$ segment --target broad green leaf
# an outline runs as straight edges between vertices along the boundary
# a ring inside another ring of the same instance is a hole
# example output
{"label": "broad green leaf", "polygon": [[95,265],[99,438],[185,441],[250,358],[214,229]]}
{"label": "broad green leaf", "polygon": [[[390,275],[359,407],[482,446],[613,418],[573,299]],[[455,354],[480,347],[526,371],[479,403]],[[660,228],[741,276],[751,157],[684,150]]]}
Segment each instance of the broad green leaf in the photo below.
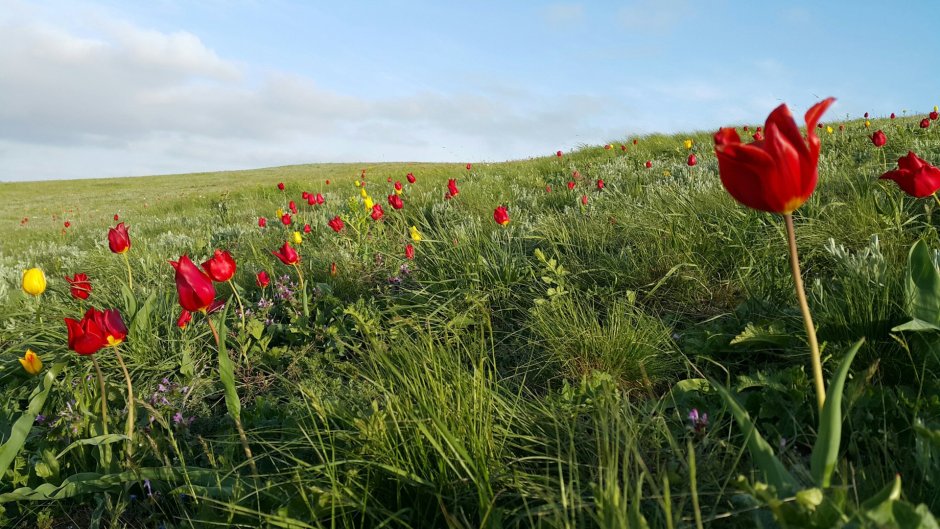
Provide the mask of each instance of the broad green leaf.
{"label": "broad green leaf", "polygon": [[940,273],[934,263],[931,249],[924,241],[920,239],[912,248],[909,255],[908,280],[909,311],[912,318],[934,326],[940,326]]}
{"label": "broad green leaf", "polygon": [[197,486],[210,487],[232,479],[231,477],[224,478],[214,471],[203,469],[188,469],[184,472],[174,467],[154,467],[137,469],[114,474],[103,474],[90,472],[77,474],[67,477],[60,484],[44,483],[34,488],[21,487],[0,495],[0,504],[15,501],[44,501],[65,499],[80,495],[119,489],[126,483],[138,482],[146,479],[163,481],[170,483],[182,483],[187,479]]}
{"label": "broad green leaf", "polygon": [[218,355],[220,379],[223,385],[226,405],[228,411],[231,417],[236,421],[240,421],[240,403],[237,392],[234,371],[234,365],[231,359],[228,355],[225,343],[226,332],[225,321],[228,310],[227,305],[219,320],[219,325],[218,332],[220,337],[220,341],[218,345]]}
{"label": "broad green leaf", "polygon": [[143,334],[148,333],[151,327],[151,315],[156,298],[156,293],[152,293],[145,301],[141,307],[137,311],[134,315],[130,325],[130,335],[134,338],[138,338]]}
{"label": "broad green leaf", "polygon": [[47,370],[40,383],[31,393],[27,410],[16,420],[6,441],[0,447],[0,481],[12,462],[22,448],[31,429],[35,422],[36,416],[40,414],[50,391],[59,373],[65,366],[65,362],[58,362]]}
{"label": "broad green leaf", "polygon": [[837,371],[828,388],[826,400],[821,413],[818,434],[811,456],[811,474],[815,482],[823,488],[829,487],[832,473],[836,465],[841,439],[842,413],[841,408],[842,396],[845,382],[853,359],[864,342],[864,338],[856,342],[847,353]]}
{"label": "broad green leaf", "polygon": [[128,439],[127,435],[119,434],[107,434],[84,439],[80,439],[73,442],[55,456],[56,459],[60,459],[67,453],[77,446],[97,446],[116,443],[124,441]]}
{"label": "broad green leaf", "polygon": [[731,411],[736,421],[744,434],[749,452],[755,463],[763,473],[769,484],[773,485],[779,492],[784,493],[795,490],[797,482],[775,455],[772,449],[757,430],[747,412],[743,409],[729,390],[722,385],[712,380],[711,385],[717,390]]}

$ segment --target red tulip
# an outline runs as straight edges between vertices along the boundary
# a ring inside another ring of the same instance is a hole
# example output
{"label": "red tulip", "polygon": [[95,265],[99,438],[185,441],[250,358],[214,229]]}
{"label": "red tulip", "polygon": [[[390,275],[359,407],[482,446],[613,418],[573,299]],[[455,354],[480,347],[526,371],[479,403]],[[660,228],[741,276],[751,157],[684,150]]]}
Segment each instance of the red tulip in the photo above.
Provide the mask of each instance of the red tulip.
{"label": "red tulip", "polygon": [[754,138],[755,142],[759,142],[763,140],[764,139],[762,133],[759,131],[758,131],[753,135],[753,140]]}
{"label": "red tulip", "polygon": [[416,179],[413,173],[409,172],[406,176],[407,181],[411,184],[414,184],[416,181]]}
{"label": "red tulip", "polygon": [[928,116],[930,120],[937,120],[940,115],[937,111],[931,111]]}
{"label": "red tulip", "polygon": [[212,258],[208,260],[201,265],[206,274],[213,280],[217,282],[223,282],[227,281],[233,277],[236,270],[236,263],[229,252],[216,249]]}
{"label": "red tulip", "polygon": [[890,119],[892,120],[896,119],[896,117],[895,113],[892,112],[890,115]]}
{"label": "red tulip", "polygon": [[316,202],[318,205],[322,205],[324,202],[324,198],[322,194],[321,193],[317,193],[316,196]]}
{"label": "red tulip", "polygon": [[177,321],[176,325],[181,329],[185,329],[190,322],[192,318],[192,313],[186,309],[182,309],[182,311]]}
{"label": "red tulip", "polygon": [[447,186],[448,188],[448,196],[451,198],[457,195],[459,191],[458,190],[456,184],[456,180],[454,179],[449,179]]}
{"label": "red tulip", "polygon": [[624,152],[627,150],[627,146],[622,144],[620,146],[621,151]]}
{"label": "red tulip", "polygon": [[308,205],[312,206],[316,204],[316,196],[312,194],[308,194],[306,198]]}
{"label": "red tulip", "polygon": [[307,191],[303,191],[301,195],[302,197],[302,199],[306,200],[310,195]]}
{"label": "red tulip", "polygon": [[466,166],[466,170],[469,171],[472,169],[472,165],[471,163],[467,163]]}
{"label": "red tulip", "polygon": [[920,128],[925,129],[929,128],[930,124],[930,120],[927,118],[923,118],[920,122]]}
{"label": "red tulip", "polygon": [[388,177],[387,180],[388,183],[391,183],[392,182],[392,178],[390,177]]}
{"label": "red tulip", "polygon": [[215,290],[212,283],[212,279],[200,270],[190,259],[187,255],[182,255],[178,262],[169,261],[176,271],[175,280],[178,292],[179,303],[183,308],[192,312],[199,311],[205,312],[213,303],[215,296]]}
{"label": "red tulip", "polygon": [[105,345],[115,346],[123,342],[127,338],[128,330],[118,310],[116,309],[110,309],[103,311],[95,311],[94,316],[95,322],[102,331],[102,335],[104,338]]}
{"label": "red tulip", "polygon": [[328,222],[328,226],[336,232],[340,232],[343,228],[344,224],[340,216],[336,216],[329,221]]}
{"label": "red tulip", "polygon": [[286,213],[284,213],[281,217],[281,221],[285,226],[289,226],[292,222],[292,218],[290,214]]}
{"label": "red tulip", "polygon": [[391,206],[395,209],[403,209],[403,202],[399,195],[394,194],[390,194],[392,195],[388,195],[388,201]]}
{"label": "red tulip", "polygon": [[598,190],[603,190],[605,186],[605,183],[603,179],[598,179],[596,183],[596,186]]}
{"label": "red tulip", "polygon": [[373,220],[376,221],[380,220],[384,215],[384,211],[380,204],[374,204],[370,215]]}
{"label": "red tulip", "polygon": [[898,169],[886,172],[880,178],[895,181],[903,191],[912,196],[922,198],[931,195],[940,189],[940,169],[919,158],[916,154],[911,152],[898,160]]}
{"label": "red tulip", "polygon": [[870,118],[869,117],[869,113],[867,112],[865,112],[863,116],[866,119]]}
{"label": "red tulip", "polygon": [[610,144],[606,144],[604,147],[605,150],[610,150],[614,147]]}
{"label": "red tulip", "polygon": [[413,245],[409,243],[410,244],[406,244],[405,251],[405,255],[407,259],[412,260],[414,259],[415,251],[414,252],[414,247]]}
{"label": "red tulip", "polygon": [[290,246],[289,242],[285,242],[277,252],[272,252],[280,261],[286,265],[293,265],[300,261],[299,256],[295,249]]}
{"label": "red tulip", "polygon": [[556,157],[561,158],[563,157],[563,152],[560,150],[559,149],[556,153]]}
{"label": "red tulip", "polygon": [[116,223],[119,219],[119,216],[120,215],[116,214],[113,217],[113,219]]}
{"label": "red tulip", "polygon": [[576,180],[580,180],[582,176],[580,172],[577,170],[573,170],[572,173],[572,178],[574,178]]}
{"label": "red tulip", "polygon": [[496,223],[502,226],[506,226],[510,221],[509,216],[507,210],[504,206],[498,206],[494,211],[494,219]]}
{"label": "red tulip", "polygon": [[310,233],[312,230],[312,228],[310,224],[305,224],[303,228],[304,233]]}
{"label": "red tulip", "polygon": [[326,179],[325,182],[326,185],[330,185],[330,180],[328,179]]}
{"label": "red tulip", "polygon": [[130,248],[131,244],[127,228],[123,222],[118,224],[115,228],[110,228],[108,233],[109,247],[112,252],[119,254],[127,252]]}
{"label": "red tulip", "polygon": [[298,210],[296,204],[292,199],[289,203],[289,207],[290,211],[294,214],[297,214]]}
{"label": "red tulip", "polygon": [[828,98],[810,108],[805,114],[806,130],[806,140],[802,136],[786,104],[778,106],[766,120],[767,140],[744,145],[733,128],[722,128],[715,135],[715,150],[718,158],[720,175],[724,187],[736,200],[749,207],[763,211],[790,214],[807,200],[815,188],[818,176],[818,161],[820,141],[815,132],[815,124],[830,105],[834,102],[834,98]]}
{"label": "red tulip", "polygon": [[546,185],[546,191],[547,193],[551,193],[552,191],[551,185]]}
{"label": "red tulip", "polygon": [[648,159],[645,163],[645,167],[647,168],[651,168],[652,166],[652,162],[649,160]]}
{"label": "red tulip", "polygon": [[256,276],[256,283],[259,287],[263,288],[268,286],[270,282],[270,279],[266,271],[262,271],[258,272]]}
{"label": "red tulip", "polygon": [[588,196],[586,195],[582,195],[581,200],[582,205],[585,206],[588,204]]}
{"label": "red tulip", "polygon": [[95,353],[105,346],[119,344],[126,336],[126,329],[116,309],[104,312],[99,311],[93,307],[88,309],[80,321],[69,318],[65,318],[68,334],[68,348],[81,355],[90,355]]}
{"label": "red tulip", "polygon": [[329,272],[331,276],[336,276],[337,274],[337,266],[335,262],[332,262],[330,266]]}
{"label": "red tulip", "polygon": [[845,127],[844,124],[840,124],[838,128],[839,132],[844,131]]}
{"label": "red tulip", "polygon": [[879,129],[872,135],[871,140],[875,147],[883,147],[886,143],[887,139],[885,133]]}
{"label": "red tulip", "polygon": [[687,164],[690,167],[694,167],[697,163],[697,159],[695,154],[690,154],[688,157]]}
{"label": "red tulip", "polygon": [[258,226],[262,228],[266,227],[267,223],[267,222],[266,218],[262,217],[261,216],[258,220]]}
{"label": "red tulip", "polygon": [[749,127],[747,125],[743,126],[743,132],[747,132],[749,131]]}
{"label": "red tulip", "polygon": [[277,184],[278,189],[282,191],[285,189],[285,184],[282,182],[281,182]]}
{"label": "red tulip", "polygon": [[68,227],[69,229],[71,225],[70,221],[66,221],[64,222],[64,226],[67,230]]}
{"label": "red tulip", "polygon": [[403,187],[401,182],[400,181],[396,181],[394,184],[394,189],[397,191],[402,191]]}
{"label": "red tulip", "polygon": [[86,273],[77,273],[71,278],[65,276],[66,281],[70,284],[70,294],[77,299],[88,299],[89,295],[92,290],[93,289]]}
{"label": "red tulip", "polygon": [[632,145],[637,145],[638,143],[638,139],[633,139],[632,143],[634,144]]}

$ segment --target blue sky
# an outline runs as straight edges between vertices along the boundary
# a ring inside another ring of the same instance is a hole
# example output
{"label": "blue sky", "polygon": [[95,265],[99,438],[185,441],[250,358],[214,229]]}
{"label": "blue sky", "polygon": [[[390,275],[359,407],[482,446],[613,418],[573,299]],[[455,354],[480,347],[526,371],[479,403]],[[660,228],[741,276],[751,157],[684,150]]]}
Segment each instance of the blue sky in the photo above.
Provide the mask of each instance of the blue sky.
{"label": "blue sky", "polygon": [[933,29],[936,8],[933,1],[887,2],[862,1],[788,2],[649,0],[618,2],[318,2],[210,0],[201,2],[174,0],[81,2],[0,0],[0,181],[156,174],[338,161],[492,161],[530,157],[645,133],[713,129],[725,124],[758,123],[782,101],[799,113],[819,99],[832,95],[839,101],[826,117],[831,121],[864,113],[926,112],[940,101],[940,33]]}

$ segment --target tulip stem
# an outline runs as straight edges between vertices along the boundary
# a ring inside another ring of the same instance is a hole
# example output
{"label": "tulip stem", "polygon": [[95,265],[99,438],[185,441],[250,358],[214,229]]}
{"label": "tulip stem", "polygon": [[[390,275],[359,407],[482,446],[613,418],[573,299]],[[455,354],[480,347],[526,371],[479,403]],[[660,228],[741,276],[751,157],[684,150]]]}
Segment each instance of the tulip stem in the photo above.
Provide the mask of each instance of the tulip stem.
{"label": "tulip stem", "polygon": [[106,396],[106,388],[102,372],[95,356],[92,355],[93,364],[96,369],[100,392],[103,434],[108,436],[108,418]]}
{"label": "tulip stem", "polygon": [[304,315],[309,318],[309,313],[307,292],[305,288],[305,284],[303,275],[298,263],[293,264],[298,275],[299,281],[299,287],[301,291],[303,305]]}
{"label": "tulip stem", "polygon": [[802,314],[809,344],[814,381],[816,389],[818,407],[821,412],[825,401],[825,387],[822,370],[820,353],[815,330],[808,304],[801,276],[792,215],[784,213],[788,240],[791,267],[796,293]]}
{"label": "tulip stem", "polygon": [[940,206],[940,197],[939,199],[936,192],[935,191],[932,195],[936,202],[937,202],[938,206]]}
{"label": "tulip stem", "polygon": [[129,261],[126,251],[121,253],[123,257],[127,268],[128,276],[128,286],[129,290],[133,291],[132,272],[131,267]]}
{"label": "tulip stem", "polygon": [[228,281],[232,291],[236,298],[239,308],[241,319],[242,328],[244,331],[245,325],[245,314],[242,302],[239,295],[235,285],[230,277]]}
{"label": "tulip stem", "polygon": [[136,408],[132,382],[130,375],[117,346],[113,347],[115,355],[124,375],[127,387],[127,400],[128,412],[125,430],[125,435],[128,437],[127,442],[127,453],[128,467],[131,467],[133,451],[133,439],[136,417],[135,408]]}

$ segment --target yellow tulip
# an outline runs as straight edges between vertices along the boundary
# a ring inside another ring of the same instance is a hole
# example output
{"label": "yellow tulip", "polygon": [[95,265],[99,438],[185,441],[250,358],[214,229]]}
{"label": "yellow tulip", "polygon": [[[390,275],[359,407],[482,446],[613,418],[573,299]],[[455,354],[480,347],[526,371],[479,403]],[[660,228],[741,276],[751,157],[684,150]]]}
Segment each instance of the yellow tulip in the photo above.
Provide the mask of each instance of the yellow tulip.
{"label": "yellow tulip", "polygon": [[935,105],[933,108],[933,111],[936,112],[940,112],[940,106]]}
{"label": "yellow tulip", "polygon": [[684,141],[684,145],[686,149],[691,149],[693,145],[693,141],[691,139],[687,139]]}
{"label": "yellow tulip", "polygon": [[865,123],[865,127],[868,128],[869,128],[871,124],[870,120],[866,120]]}
{"label": "yellow tulip", "polygon": [[38,268],[33,268],[24,271],[22,278],[22,287],[23,291],[33,296],[38,296],[44,292],[46,288],[46,279],[42,270]]}
{"label": "yellow tulip", "polygon": [[422,240],[422,236],[421,235],[415,226],[410,227],[410,236],[412,240],[416,242],[420,242]]}
{"label": "yellow tulip", "polygon": [[394,191],[396,195],[401,195],[402,193],[402,189],[397,189],[397,187]]}
{"label": "yellow tulip", "polygon": [[826,129],[826,131],[828,134],[832,134],[833,132],[833,128],[831,126],[827,126]]}
{"label": "yellow tulip", "polygon": [[373,209],[374,203],[372,198],[368,196],[367,195],[364,199],[364,204],[365,208],[367,211],[371,211]]}
{"label": "yellow tulip", "polygon": [[364,187],[360,189],[360,194],[362,198],[367,198],[368,196],[368,194],[365,188]]}
{"label": "yellow tulip", "polygon": [[357,179],[354,183],[355,187],[359,187],[361,186],[361,182],[358,180]]}
{"label": "yellow tulip", "polygon": [[38,355],[28,348],[23,357],[18,359],[26,372],[31,375],[37,375],[41,370],[43,365],[41,360]]}
{"label": "yellow tulip", "polygon": [[303,239],[299,231],[294,231],[293,234],[293,240],[294,244],[299,245],[303,242]]}
{"label": "yellow tulip", "polygon": [[276,216],[279,220],[284,215],[284,211],[280,208],[279,207],[276,211]]}

